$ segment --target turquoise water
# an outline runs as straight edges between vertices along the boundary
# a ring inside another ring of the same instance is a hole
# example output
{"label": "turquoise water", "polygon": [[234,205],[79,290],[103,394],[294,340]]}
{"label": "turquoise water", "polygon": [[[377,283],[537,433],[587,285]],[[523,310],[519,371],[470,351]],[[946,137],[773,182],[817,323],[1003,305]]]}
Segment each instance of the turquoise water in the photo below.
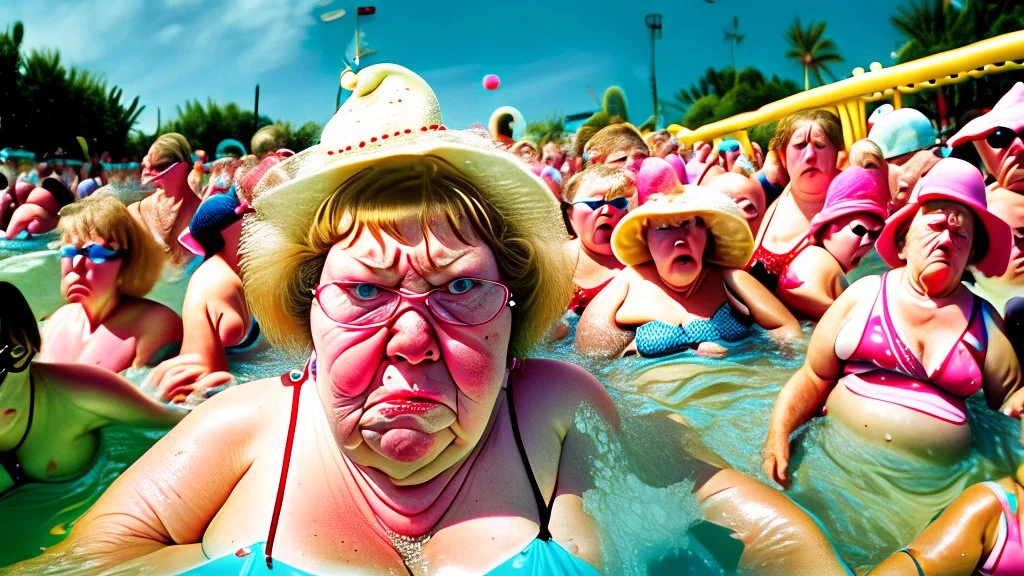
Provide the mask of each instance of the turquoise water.
{"label": "turquoise water", "polygon": [[[680,442],[696,452],[706,447],[737,469],[768,484],[762,472],[760,454],[774,400],[781,387],[802,362],[811,328],[807,323],[804,338],[780,348],[761,333],[733,346],[725,359],[711,360],[687,353],[655,360],[635,357],[611,362],[578,357],[570,340],[541,345],[534,356],[571,360],[587,368],[608,388],[619,409],[628,441],[624,447],[585,414],[580,414],[576,425],[593,437],[598,448],[596,488],[584,495],[584,506],[606,529],[604,551],[609,574],[700,574],[724,572],[688,538],[687,529],[700,518],[687,481],[659,482],[657,478],[626,473],[628,462],[669,462],[669,451],[679,451]],[[799,430],[793,452],[794,487],[786,494],[818,517],[847,564],[862,570],[871,566],[907,543],[939,511],[970,483],[1012,474],[1024,455],[1019,445],[1019,423],[989,410],[978,396],[968,403],[975,446],[966,459],[954,467],[940,467],[894,455],[851,438],[819,417]],[[103,431],[101,455],[86,475],[67,483],[25,486],[0,499],[0,566],[33,555],[61,540],[69,526],[96,500],[108,484],[162,434],[118,427]],[[0,278],[14,281],[30,299],[39,318],[43,309],[60,304],[55,256],[40,239],[16,248],[0,246]],[[231,371],[242,381],[273,376],[300,365],[300,361],[262,343],[254,349],[229,359]],[[647,427],[645,417],[663,410],[682,416],[690,425],[689,435],[666,439]],[[179,311],[187,278],[170,276],[158,285],[154,297]],[[872,254],[857,274],[880,273],[886,267]],[[140,383],[145,371],[126,375]]]}

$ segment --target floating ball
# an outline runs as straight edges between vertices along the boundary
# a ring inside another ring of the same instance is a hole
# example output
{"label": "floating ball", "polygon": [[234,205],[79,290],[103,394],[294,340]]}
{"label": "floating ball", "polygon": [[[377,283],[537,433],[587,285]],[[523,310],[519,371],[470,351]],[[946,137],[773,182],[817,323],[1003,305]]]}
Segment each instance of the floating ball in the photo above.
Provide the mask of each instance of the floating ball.
{"label": "floating ball", "polygon": [[498,88],[500,84],[500,79],[497,75],[493,74],[486,74],[483,79],[483,87],[487,90],[494,90]]}

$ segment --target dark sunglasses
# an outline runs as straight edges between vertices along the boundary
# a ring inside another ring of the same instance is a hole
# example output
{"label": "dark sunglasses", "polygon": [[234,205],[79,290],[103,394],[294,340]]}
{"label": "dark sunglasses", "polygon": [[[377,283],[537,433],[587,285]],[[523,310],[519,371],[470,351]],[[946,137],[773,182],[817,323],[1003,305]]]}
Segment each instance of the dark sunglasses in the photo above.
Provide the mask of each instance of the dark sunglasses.
{"label": "dark sunglasses", "polygon": [[866,235],[869,239],[873,241],[877,239],[880,235],[881,229],[874,230],[870,230],[861,224],[857,224],[851,227],[851,231],[857,236],[862,237]]}
{"label": "dark sunglasses", "polygon": [[623,210],[628,207],[629,199],[626,197],[618,197],[611,200],[581,200],[573,202],[572,205],[581,204],[587,205],[590,209],[595,211],[607,204],[619,210]]}
{"label": "dark sunglasses", "polygon": [[78,255],[84,256],[94,263],[103,263],[109,260],[114,260],[122,258],[126,254],[126,250],[122,249],[115,250],[96,244],[90,244],[82,248],[79,248],[72,245],[65,245],[61,247],[59,251],[62,258],[72,259]]}
{"label": "dark sunglasses", "polygon": [[1015,139],[1020,138],[1024,143],[1024,128],[1015,133],[1011,128],[1002,127],[998,127],[986,137],[987,144],[994,149],[1000,149],[1005,148],[1011,145]]}

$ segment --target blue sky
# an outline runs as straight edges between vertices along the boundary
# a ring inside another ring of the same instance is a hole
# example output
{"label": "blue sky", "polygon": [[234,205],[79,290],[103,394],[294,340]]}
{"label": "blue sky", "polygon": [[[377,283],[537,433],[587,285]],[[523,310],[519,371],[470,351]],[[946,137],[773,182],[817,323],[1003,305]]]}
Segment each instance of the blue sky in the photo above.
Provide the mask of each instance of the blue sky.
{"label": "blue sky", "polygon": [[[640,123],[652,113],[649,80],[650,42],[643,15],[655,11],[663,14],[663,37],[657,41],[658,88],[661,99],[690,84],[708,67],[729,64],[729,46],[723,42],[723,31],[737,14],[744,39],[737,52],[737,63],[802,82],[802,68],[785,58],[783,31],[798,14],[803,21],[824,20],[845,61],[832,69],[840,78],[876,59],[887,66],[901,39],[889,19],[906,1],[896,0],[757,2],[749,0],[592,0],[588,2],[525,0],[512,3],[481,0],[361,0],[360,4],[344,0],[0,0],[0,27],[19,19],[25,23],[25,48],[59,48],[65,62],[96,71],[123,88],[127,100],[138,94],[146,107],[138,126],[150,133],[155,127],[158,106],[164,119],[175,116],[175,107],[192,98],[235,101],[251,109],[255,84],[261,85],[260,113],[298,125],[310,119],[324,124],[333,112],[343,54],[354,34],[356,5],[376,5],[377,13],[359,20],[367,42],[379,51],[361,64],[389,61],[405,65],[424,77],[438,95],[446,125],[465,128],[474,122],[486,123],[491,111],[504,104],[518,107],[529,121],[560,111],[567,114],[591,110],[606,87],[620,84],[626,91],[631,119]],[[490,72],[501,76],[501,88],[490,92],[481,88],[482,77]],[[349,13],[331,23],[320,22],[319,15],[343,7]]]}

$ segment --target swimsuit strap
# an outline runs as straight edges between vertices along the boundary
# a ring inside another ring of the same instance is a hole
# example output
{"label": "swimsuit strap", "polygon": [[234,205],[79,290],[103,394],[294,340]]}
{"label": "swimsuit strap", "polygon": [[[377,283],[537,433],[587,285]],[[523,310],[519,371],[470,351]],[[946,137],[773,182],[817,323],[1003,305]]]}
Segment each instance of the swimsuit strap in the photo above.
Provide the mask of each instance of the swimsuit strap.
{"label": "swimsuit strap", "polygon": [[301,387],[309,373],[309,364],[302,371],[294,370],[280,377],[282,385],[293,388],[292,405],[280,479],[265,550],[266,562],[268,569],[272,569],[272,550],[281,510],[290,463],[299,407],[299,402]]}
{"label": "swimsuit strap", "polygon": [[898,551],[906,554],[910,558],[914,564],[917,571],[918,576],[926,576],[920,564],[913,554],[907,547]]}
{"label": "swimsuit strap", "polygon": [[537,538],[544,541],[550,540],[550,534],[548,528],[550,517],[550,510],[541,491],[531,466],[518,424],[515,406],[513,384],[513,374],[515,369],[509,372],[506,395],[513,435],[530,483],[540,516],[540,531]]}
{"label": "swimsuit strap", "polygon": [[30,391],[29,414],[25,430],[18,443],[11,449],[0,453],[0,466],[2,466],[11,478],[14,486],[19,486],[28,482],[29,480],[17,455],[18,450],[22,447],[30,432],[34,414],[34,404],[35,386],[30,375]]}

